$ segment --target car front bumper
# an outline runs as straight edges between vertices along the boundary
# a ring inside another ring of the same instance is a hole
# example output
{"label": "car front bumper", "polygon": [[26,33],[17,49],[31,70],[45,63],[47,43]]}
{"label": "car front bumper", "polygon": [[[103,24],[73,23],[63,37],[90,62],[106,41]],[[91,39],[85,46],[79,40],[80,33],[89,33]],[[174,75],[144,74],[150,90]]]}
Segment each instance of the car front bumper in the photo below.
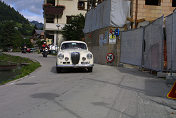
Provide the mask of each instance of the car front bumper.
{"label": "car front bumper", "polygon": [[74,65],[56,65],[56,67],[65,68],[84,68],[93,67],[95,65],[93,64],[78,64]]}

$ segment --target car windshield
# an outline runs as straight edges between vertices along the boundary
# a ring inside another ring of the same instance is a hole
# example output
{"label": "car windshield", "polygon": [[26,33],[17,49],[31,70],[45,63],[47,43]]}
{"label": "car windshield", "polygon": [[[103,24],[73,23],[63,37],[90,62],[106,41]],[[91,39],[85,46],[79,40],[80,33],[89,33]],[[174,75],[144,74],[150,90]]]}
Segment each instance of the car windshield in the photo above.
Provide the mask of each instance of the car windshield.
{"label": "car windshield", "polygon": [[61,50],[70,49],[85,49],[86,51],[87,47],[84,43],[79,43],[71,42],[69,43],[63,43],[61,47]]}

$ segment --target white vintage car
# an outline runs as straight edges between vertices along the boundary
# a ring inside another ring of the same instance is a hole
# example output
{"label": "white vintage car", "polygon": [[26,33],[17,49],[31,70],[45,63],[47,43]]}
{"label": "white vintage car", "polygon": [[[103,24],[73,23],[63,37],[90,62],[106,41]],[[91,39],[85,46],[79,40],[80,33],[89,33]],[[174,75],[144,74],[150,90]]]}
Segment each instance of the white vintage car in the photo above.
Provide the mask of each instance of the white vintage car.
{"label": "white vintage car", "polygon": [[93,59],[93,55],[89,50],[88,52],[87,44],[85,42],[79,41],[66,41],[62,42],[59,50],[57,55],[56,68],[57,72],[59,73],[64,68],[85,68],[89,71],[87,72],[92,72],[94,64]]}

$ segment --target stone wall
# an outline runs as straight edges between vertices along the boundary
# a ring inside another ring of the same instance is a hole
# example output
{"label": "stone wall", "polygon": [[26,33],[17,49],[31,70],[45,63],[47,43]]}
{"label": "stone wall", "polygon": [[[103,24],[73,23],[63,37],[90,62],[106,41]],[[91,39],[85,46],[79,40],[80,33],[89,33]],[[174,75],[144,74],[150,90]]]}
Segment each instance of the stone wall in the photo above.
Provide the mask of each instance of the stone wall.
{"label": "stone wall", "polygon": [[[89,50],[93,53],[94,57],[94,62],[98,64],[109,65],[115,66],[119,63],[120,57],[120,37],[117,37],[116,39],[116,43],[114,44],[109,44],[109,33],[111,29],[113,30],[117,28],[108,27],[106,28],[100,29],[87,34],[85,34],[85,42],[87,43]],[[115,57],[114,61],[112,63],[108,63],[106,59],[107,53],[113,53]],[[100,37],[100,35],[103,35],[103,39],[107,38],[107,42],[106,43],[102,43],[99,41]],[[108,31],[108,39],[107,36],[104,36],[107,34]]]}

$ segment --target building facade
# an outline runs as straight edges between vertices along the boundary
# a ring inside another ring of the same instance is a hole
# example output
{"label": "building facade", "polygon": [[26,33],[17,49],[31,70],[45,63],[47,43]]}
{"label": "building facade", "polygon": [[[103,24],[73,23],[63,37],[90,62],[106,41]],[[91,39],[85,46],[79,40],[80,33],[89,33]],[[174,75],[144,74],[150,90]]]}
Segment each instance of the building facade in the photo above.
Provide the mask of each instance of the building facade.
{"label": "building facade", "polygon": [[44,12],[44,26],[45,36],[45,40],[51,40],[53,45],[60,45],[60,44],[64,39],[61,33],[60,32],[65,25],[65,24],[69,24],[69,20],[71,19],[73,15],[77,15],[81,13],[81,14],[85,15],[85,14],[87,10],[87,0],[44,0],[43,8]]}
{"label": "building facade", "polygon": [[132,1],[132,5],[131,12],[133,21],[134,20],[144,19],[148,21],[152,21],[162,16],[162,15],[166,16],[172,13],[173,13],[173,11],[176,7],[176,0],[130,0]]}
{"label": "building facade", "polygon": [[[155,20],[163,15],[166,16],[172,13],[173,11],[176,7],[176,0],[129,0],[127,1],[131,1],[131,18],[127,19],[130,20],[132,22],[136,22],[136,24],[143,21],[151,21]],[[99,4],[107,0],[88,0],[88,9],[94,8],[95,7]]]}

